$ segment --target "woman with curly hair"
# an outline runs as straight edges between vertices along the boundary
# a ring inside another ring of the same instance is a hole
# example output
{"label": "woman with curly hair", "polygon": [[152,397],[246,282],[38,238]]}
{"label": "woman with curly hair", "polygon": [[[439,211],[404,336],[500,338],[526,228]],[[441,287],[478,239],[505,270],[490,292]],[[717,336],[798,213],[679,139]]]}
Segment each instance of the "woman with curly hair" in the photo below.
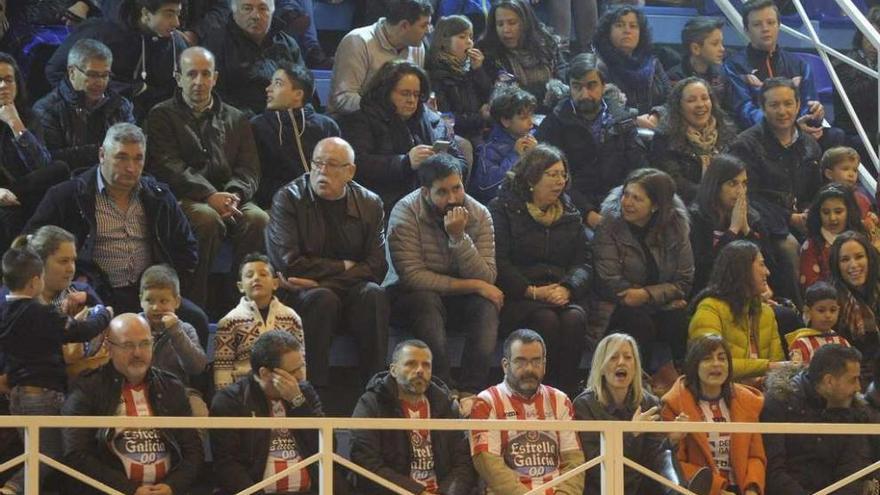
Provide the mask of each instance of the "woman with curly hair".
{"label": "woman with curly hair", "polygon": [[701,180],[713,157],[724,151],[736,136],[736,130],[732,122],[728,119],[707,82],[697,77],[689,77],[680,81],[673,87],[666,104],[667,111],[660,123],[653,138],[651,158],[654,166],[669,173],[676,181],[677,193],[687,205],[695,198]]}
{"label": "woman with curly hair", "polygon": [[538,113],[545,113],[553,106],[544,104],[548,82],[555,80],[565,80],[567,65],[559,46],[559,39],[542,23],[538,20],[529,4],[524,0],[502,0],[494,4],[488,15],[486,32],[480,41],[479,46],[486,56],[486,70],[498,80],[515,83],[535,96],[539,104]]}
{"label": "woman with curly hair", "polygon": [[652,45],[651,34],[646,15],[639,8],[629,5],[622,5],[608,10],[600,19],[594,42],[594,46],[603,63],[608,82],[612,83],[625,93],[628,105],[637,109],[639,114],[637,121],[640,128],[656,128],[660,114],[658,107],[666,102],[671,87],[669,79],[659,60],[652,53]]}
{"label": "woman with curly hair", "polygon": [[785,357],[774,311],[761,297],[767,290],[768,270],[758,246],[751,242],[740,240],[728,244],[719,254],[708,286],[695,297],[692,303],[694,310],[688,332],[689,343],[708,335],[719,335],[730,346],[732,362],[732,378],[738,381],[748,380],[756,384],[760,383],[768,370],[778,367]]}
{"label": "woman with curly hair", "polygon": [[494,224],[498,275],[496,284],[505,294],[506,303],[501,312],[501,332],[505,333],[520,328],[530,328],[540,333],[546,342],[549,367],[547,382],[569,394],[575,393],[578,380],[578,367],[586,340],[586,311],[592,278],[588,240],[579,212],[565,192],[569,176],[567,163],[561,151],[549,145],[539,145],[524,154],[508,175],[498,196],[488,205]]}

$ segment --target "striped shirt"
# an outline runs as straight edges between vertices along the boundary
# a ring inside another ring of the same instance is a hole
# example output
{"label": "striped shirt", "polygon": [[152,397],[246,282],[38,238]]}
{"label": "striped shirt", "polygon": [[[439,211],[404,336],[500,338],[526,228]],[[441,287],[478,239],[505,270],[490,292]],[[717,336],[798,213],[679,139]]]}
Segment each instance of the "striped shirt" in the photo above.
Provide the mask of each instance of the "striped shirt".
{"label": "striped shirt", "polygon": [[93,256],[94,261],[107,275],[112,287],[125,287],[138,284],[142,272],[152,264],[149,227],[140,194],[140,182],[131,193],[128,211],[122,211],[112,200],[102,177],[99,166],[97,180],[98,188],[95,207],[97,231]]}
{"label": "striped shirt", "polygon": [[798,338],[790,345],[789,354],[791,360],[807,365],[818,348],[827,344],[838,344],[846,347],[850,347],[849,342],[843,337],[832,331],[827,333],[819,335],[803,336]]}
{"label": "striped shirt", "polygon": [[[264,471],[263,480],[279,473],[303,460],[301,451],[291,431],[287,429],[272,429],[270,436],[270,446]],[[311,481],[307,466],[293,471],[287,476],[282,478],[264,489],[265,494],[278,494],[306,492],[310,489]],[[287,416],[284,404],[281,400],[269,400],[271,416],[277,418],[286,418]]]}
{"label": "striped shirt", "polygon": [[[171,469],[171,454],[159,430],[148,427],[148,429],[125,429],[117,430],[110,442],[111,451],[115,453],[124,467],[127,479],[139,485],[159,483]],[[133,416],[144,417],[153,415],[148,399],[147,386],[143,384],[136,386],[124,384],[117,411],[117,416]]]}
{"label": "striped shirt", "polygon": [[[470,433],[470,444],[472,457],[484,452],[504,458],[506,465],[518,475],[521,483],[530,489],[550,481],[560,475],[561,454],[565,452],[582,450],[575,431],[489,431],[477,430]],[[533,396],[527,399],[514,392],[503,382],[480,393],[473,407],[470,419],[562,420],[573,420],[573,404],[564,393],[552,387],[541,385]],[[554,488],[545,490],[546,495],[555,494]]]}

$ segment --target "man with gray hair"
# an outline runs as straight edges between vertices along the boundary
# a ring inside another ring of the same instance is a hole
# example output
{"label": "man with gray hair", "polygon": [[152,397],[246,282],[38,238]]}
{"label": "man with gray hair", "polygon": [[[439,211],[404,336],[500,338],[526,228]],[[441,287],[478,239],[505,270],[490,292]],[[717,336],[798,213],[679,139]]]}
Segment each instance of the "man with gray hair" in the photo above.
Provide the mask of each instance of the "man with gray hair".
{"label": "man with gray hair", "polygon": [[282,62],[303,66],[301,51],[295,39],[284,31],[285,23],[279,19],[273,20],[276,0],[230,0],[231,13],[224,28],[206,33],[203,45],[215,54],[217,70],[220,75],[217,90],[226,102],[240,109],[257,114],[266,109],[265,89],[271,81],[274,73]]}
{"label": "man with gray hair", "polygon": [[[56,225],[74,234],[77,240],[77,275],[85,276],[105,302],[112,305],[119,312],[140,312],[139,283],[142,272],[153,264],[166,263],[174,267],[183,280],[188,280],[197,263],[197,244],[189,223],[168,187],[149,176],[142,175],[146,146],[146,137],[141,129],[134,124],[120,123],[110,127],[98,152],[98,163],[68,180],[49,189],[24,230],[30,232],[44,225]],[[204,346],[207,341],[207,318],[203,311],[185,298],[177,315],[195,327]]]}
{"label": "man with gray hair", "polygon": [[134,123],[132,103],[108,87],[110,81],[113,56],[109,48],[99,41],[92,39],[81,39],[74,44],[67,56],[67,77],[61,80],[57,87],[34,104],[34,113],[45,143],[53,158],[67,163],[72,171],[94,165],[98,157],[98,149],[109,127],[118,122]]}

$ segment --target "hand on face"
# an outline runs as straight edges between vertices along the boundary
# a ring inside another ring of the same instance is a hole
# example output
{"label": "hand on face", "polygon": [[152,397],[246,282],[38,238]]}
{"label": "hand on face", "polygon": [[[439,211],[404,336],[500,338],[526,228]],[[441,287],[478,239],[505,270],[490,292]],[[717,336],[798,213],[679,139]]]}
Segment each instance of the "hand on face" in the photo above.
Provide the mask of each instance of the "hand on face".
{"label": "hand on face", "polygon": [[20,203],[17,197],[10,189],[0,188],[0,206],[20,206]]}
{"label": "hand on face", "polygon": [[444,227],[446,232],[452,239],[457,240],[463,236],[465,228],[469,219],[469,213],[464,206],[454,206],[451,210],[447,211],[444,217]]}
{"label": "hand on face", "polygon": [[279,368],[275,368],[272,373],[272,384],[280,396],[287,401],[291,401],[302,395],[298,380],[294,376]]}

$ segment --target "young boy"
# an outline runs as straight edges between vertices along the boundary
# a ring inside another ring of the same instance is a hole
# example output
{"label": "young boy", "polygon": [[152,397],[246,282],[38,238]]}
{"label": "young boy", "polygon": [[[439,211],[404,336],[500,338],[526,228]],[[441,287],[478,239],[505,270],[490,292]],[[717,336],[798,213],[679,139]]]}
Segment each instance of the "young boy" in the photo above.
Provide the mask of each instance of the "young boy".
{"label": "young boy", "polygon": [[490,114],[494,123],[486,142],[478,146],[474,167],[468,183],[469,194],[483,204],[487,204],[496,197],[499,188],[507,173],[524,153],[535,146],[537,142],[531,133],[533,125],[533,113],[537,105],[535,97],[516,86],[503,86],[494,92],[490,102]]}
{"label": "young boy", "polygon": [[[143,311],[142,315],[149,323],[154,341],[153,350],[152,366],[173,374],[186,385],[190,384],[190,377],[202,373],[208,364],[207,355],[200,345],[197,332],[190,324],[179,320],[176,314],[181,302],[179,278],[173,268],[166,265],[154,265],[144,271],[141,277],[139,293]],[[188,395],[194,416],[208,416],[208,407],[197,391],[187,388]]]}
{"label": "young boy", "polygon": [[[0,309],[0,351],[5,357],[4,373],[10,392],[10,413],[14,415],[59,415],[67,386],[67,375],[62,350],[63,343],[88,341],[109,325],[113,310],[99,305],[89,310],[85,319],[77,320],[63,314],[40,299],[43,289],[43,262],[37,253],[27,247],[9,249],[2,257],[3,280],[10,292],[6,297],[7,304]],[[56,459],[62,454],[61,431],[56,428],[41,431],[40,440],[40,452]],[[20,469],[0,490],[2,495],[23,493],[24,470]],[[41,480],[48,472],[48,466],[40,465]]]}
{"label": "young boy", "polygon": [[685,54],[680,64],[671,68],[667,73],[672,84],[691,76],[699,77],[707,81],[718,99],[727,111],[731,98],[729,84],[720,67],[724,57],[725,51],[723,44],[723,32],[724,20],[712,17],[694,17],[687,22],[681,34],[682,47]]}
{"label": "young boy", "polygon": [[833,328],[837,322],[840,308],[836,289],[827,283],[822,281],[812,284],[806,291],[804,318],[808,327],[787,334],[786,338],[789,348],[789,357],[791,361],[807,365],[817,349],[823,345],[832,343],[850,346],[847,340],[834,332]]}
{"label": "young boy", "polygon": [[862,190],[858,182],[858,170],[860,163],[860,157],[856,150],[850,147],[842,146],[837,146],[829,149],[823,153],[820,164],[824,176],[827,181],[841,183],[852,188],[863,218],[874,210],[874,205],[869,195]]}
{"label": "young boy", "polygon": [[254,343],[262,333],[275,329],[288,331],[300,342],[305,350],[304,334],[300,317],[294,310],[282,304],[274,295],[279,286],[279,281],[267,256],[253,252],[245,257],[240,267],[238,287],[243,296],[238,305],[219,321],[215,339],[214,381],[218,391],[251,373],[250,362],[250,353]]}

